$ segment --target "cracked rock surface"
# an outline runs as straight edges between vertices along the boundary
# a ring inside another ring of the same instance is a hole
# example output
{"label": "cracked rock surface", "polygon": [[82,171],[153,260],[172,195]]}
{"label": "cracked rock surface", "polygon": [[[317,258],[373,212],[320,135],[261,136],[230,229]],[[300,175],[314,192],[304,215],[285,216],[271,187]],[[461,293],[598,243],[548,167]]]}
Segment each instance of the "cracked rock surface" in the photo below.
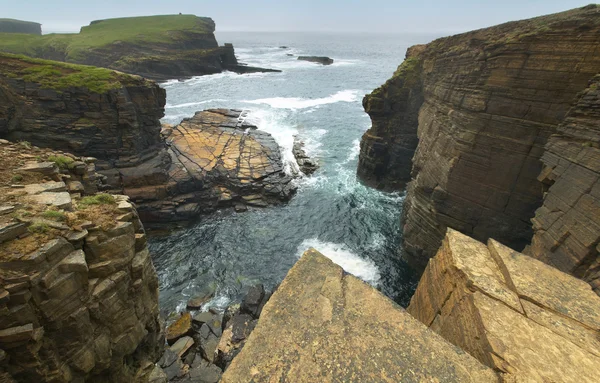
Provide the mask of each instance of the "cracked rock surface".
{"label": "cracked rock surface", "polygon": [[375,289],[351,275],[345,274],[341,268],[312,248],[307,251],[291,270],[264,307],[257,325],[249,337],[243,349],[234,359],[222,378],[221,382],[271,382],[275,381],[308,382],[497,382],[498,378],[494,372],[429,329]]}

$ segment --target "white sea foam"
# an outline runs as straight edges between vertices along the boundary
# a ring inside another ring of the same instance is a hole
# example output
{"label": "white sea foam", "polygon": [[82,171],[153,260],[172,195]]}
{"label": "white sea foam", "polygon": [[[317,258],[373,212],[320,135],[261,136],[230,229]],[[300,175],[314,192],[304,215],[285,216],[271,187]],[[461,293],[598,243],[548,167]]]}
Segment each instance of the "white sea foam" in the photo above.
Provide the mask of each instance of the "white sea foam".
{"label": "white sea foam", "polygon": [[345,162],[346,163],[353,161],[357,159],[360,153],[360,141],[359,139],[355,139],[352,144],[353,145],[351,149]]}
{"label": "white sea foam", "polygon": [[180,104],[173,105],[169,104],[166,104],[165,107],[167,109],[183,108],[185,107],[196,106],[209,103],[216,102],[225,102],[228,100],[222,99],[213,99],[209,100],[195,102],[192,102]]}
{"label": "white sea foam", "polygon": [[354,253],[345,245],[321,241],[315,238],[311,238],[303,241],[298,248],[298,256],[301,256],[303,252],[312,247],[327,257],[332,261],[340,266],[347,272],[357,277],[374,286],[378,286],[380,279],[380,272],[374,262],[370,260],[362,258]]}
{"label": "white sea foam", "polygon": [[257,126],[259,129],[271,134],[281,149],[282,159],[285,171],[288,175],[297,174],[300,170],[293,154],[294,135],[298,133],[296,129],[290,126],[286,121],[286,115],[272,110],[257,109],[252,111],[248,114],[247,121]]}
{"label": "white sea foam", "polygon": [[314,99],[310,99],[294,97],[282,97],[268,98],[253,100],[244,100],[243,102],[251,104],[266,104],[274,108],[281,109],[290,109],[294,110],[299,109],[312,108],[317,106],[342,102],[356,102],[359,97],[359,90],[343,90],[327,97]]}

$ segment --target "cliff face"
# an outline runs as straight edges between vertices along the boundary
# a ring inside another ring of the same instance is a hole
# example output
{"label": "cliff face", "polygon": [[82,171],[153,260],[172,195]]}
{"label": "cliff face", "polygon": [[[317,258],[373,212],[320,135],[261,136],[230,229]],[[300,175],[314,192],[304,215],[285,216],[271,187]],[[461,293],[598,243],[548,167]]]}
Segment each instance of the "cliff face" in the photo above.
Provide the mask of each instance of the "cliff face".
{"label": "cliff face", "polygon": [[148,375],[160,355],[164,340],[158,311],[158,280],[146,245],[145,234],[135,209],[126,197],[95,193],[100,179],[95,172],[93,159],[77,157],[67,153],[36,148],[27,143],[11,144],[1,139],[0,146],[1,175],[0,192],[0,379],[4,382],[65,382],[78,381],[101,382],[131,382]]}
{"label": "cliff face", "polygon": [[536,212],[533,222],[534,235],[531,246],[528,250],[529,254],[566,272],[571,273],[589,282],[600,296],[600,99],[600,76],[596,76],[569,112],[555,134],[549,140],[541,160],[544,167],[538,179],[550,188],[545,194],[543,204]]}
{"label": "cliff face", "polygon": [[14,33],[27,34],[42,35],[41,24],[38,23],[19,20],[12,19],[0,18],[0,33]]}
{"label": "cliff face", "polygon": [[233,207],[239,211],[247,210],[247,206],[263,207],[288,200],[296,190],[284,170],[279,147],[272,136],[244,122],[245,117],[240,110],[215,110],[200,112],[173,128],[167,127],[161,132],[160,118],[164,115],[165,91],[153,82],[138,77],[104,69],[0,54],[0,137],[96,158],[98,171],[103,174],[106,183],[103,190],[130,196],[138,205],[144,223],[167,223],[175,221],[187,221],[222,207]]}
{"label": "cliff face", "polygon": [[272,70],[238,65],[232,45],[219,46],[214,35],[215,25],[213,19],[191,15],[163,15],[153,16],[98,20],[81,29],[80,34],[50,34],[37,37],[14,34],[0,33],[0,51],[24,55],[37,58],[104,67],[157,80],[180,78],[217,73],[227,70],[237,71],[242,73]]}
{"label": "cliff face", "polygon": [[[542,202],[542,184],[537,178],[541,169],[540,160],[546,142],[563,120],[576,94],[585,88],[600,66],[600,7],[592,6],[529,20],[515,22],[437,40],[408,55],[417,73],[420,67],[420,79],[413,82],[416,86],[394,79],[366,99],[367,110],[371,112],[375,124],[363,140],[358,174],[367,173],[383,186],[400,187],[406,179],[406,160],[418,136],[418,145],[413,158],[412,176],[404,207],[404,237],[406,249],[424,262],[435,253],[448,226],[482,240],[493,236],[503,243],[520,250],[530,241],[532,234],[530,220]],[[415,111],[422,99],[417,128],[414,121]],[[375,109],[384,111],[381,122]],[[374,142],[386,143],[378,149]],[[397,170],[385,171],[387,165]],[[383,169],[379,175],[375,169]],[[378,103],[385,106],[374,108]]]}
{"label": "cliff face", "polygon": [[82,156],[93,156],[112,165],[121,156],[139,155],[160,143],[160,118],[164,116],[165,91],[156,84],[138,77],[124,75],[109,70],[44,61],[29,60],[22,57],[0,54],[0,137],[13,141],[24,140],[38,146],[61,149]]}
{"label": "cliff face", "polygon": [[362,137],[358,169],[358,175],[363,182],[375,188],[387,190],[402,190],[410,180],[412,165],[412,159],[418,143],[416,132],[418,127],[418,114],[423,101],[423,94],[421,73],[422,69],[422,60],[419,55],[423,52],[424,46],[415,46],[408,50],[405,61],[398,69],[391,79],[363,99],[363,107],[370,117],[373,125]]}
{"label": "cliff face", "polygon": [[588,284],[528,256],[519,253],[491,239],[486,245],[450,229],[447,234],[436,256],[430,260],[407,311],[430,328],[486,365],[501,373],[504,382],[594,382],[600,372],[600,298],[593,292]]}

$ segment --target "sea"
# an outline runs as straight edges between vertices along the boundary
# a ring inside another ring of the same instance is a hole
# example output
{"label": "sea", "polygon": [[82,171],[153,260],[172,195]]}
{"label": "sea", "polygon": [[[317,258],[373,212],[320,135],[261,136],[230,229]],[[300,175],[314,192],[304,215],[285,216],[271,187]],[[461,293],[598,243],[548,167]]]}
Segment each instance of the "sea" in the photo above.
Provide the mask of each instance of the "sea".
{"label": "sea", "polygon": [[[165,314],[184,310],[187,300],[209,287],[215,290],[215,296],[204,308],[223,309],[240,298],[251,284],[263,283],[267,289],[275,288],[306,249],[313,247],[350,273],[376,288],[402,306],[406,306],[416,286],[417,276],[403,260],[401,214],[405,194],[381,192],[362,185],[356,177],[360,138],[370,126],[370,119],[361,106],[363,97],[389,79],[403,59],[408,46],[428,42],[438,36],[413,34],[398,35],[325,33],[255,33],[223,32],[216,35],[219,43],[232,42],[239,61],[254,66],[279,69],[282,73],[258,73],[241,75],[229,72],[192,78],[185,81],[172,80],[162,84],[167,94],[165,123],[175,124],[201,110],[213,108],[232,108],[248,110],[248,120],[273,136],[281,148],[286,171],[293,172],[297,167],[292,154],[293,138],[296,134],[305,144],[305,151],[321,165],[317,173],[295,180],[299,190],[290,202],[280,206],[252,209],[242,213],[225,210],[203,217],[196,223],[165,235],[150,236],[149,245],[159,278],[161,307]],[[296,60],[299,55],[327,56],[334,59],[334,64],[327,66]]]}

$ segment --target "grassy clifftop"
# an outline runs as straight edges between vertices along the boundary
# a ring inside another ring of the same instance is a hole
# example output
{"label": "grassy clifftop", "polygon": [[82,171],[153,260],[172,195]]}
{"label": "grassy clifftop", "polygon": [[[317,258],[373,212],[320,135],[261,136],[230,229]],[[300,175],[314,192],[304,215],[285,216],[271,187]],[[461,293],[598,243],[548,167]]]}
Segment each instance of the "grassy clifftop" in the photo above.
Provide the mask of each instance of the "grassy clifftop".
{"label": "grassy clifftop", "polygon": [[19,33],[28,34],[41,35],[41,24],[33,22],[18,20],[14,19],[0,18],[0,33]]}
{"label": "grassy clifftop", "polygon": [[81,65],[31,58],[24,56],[4,53],[0,53],[0,76],[11,78],[20,78],[28,82],[37,83],[43,88],[61,91],[65,89],[79,87],[85,88],[94,93],[102,93],[128,85],[142,85],[150,82],[137,76],[133,76],[107,69]]}
{"label": "grassy clifftop", "polygon": [[81,62],[85,61],[86,54],[91,50],[106,48],[114,44],[121,45],[172,44],[191,34],[213,34],[215,26],[214,22],[209,18],[198,17],[193,15],[164,15],[160,16],[154,16],[123,18],[94,21],[88,26],[82,28],[79,34],[51,34],[39,36],[15,33],[0,33],[0,51],[42,58],[60,58],[64,61]]}

